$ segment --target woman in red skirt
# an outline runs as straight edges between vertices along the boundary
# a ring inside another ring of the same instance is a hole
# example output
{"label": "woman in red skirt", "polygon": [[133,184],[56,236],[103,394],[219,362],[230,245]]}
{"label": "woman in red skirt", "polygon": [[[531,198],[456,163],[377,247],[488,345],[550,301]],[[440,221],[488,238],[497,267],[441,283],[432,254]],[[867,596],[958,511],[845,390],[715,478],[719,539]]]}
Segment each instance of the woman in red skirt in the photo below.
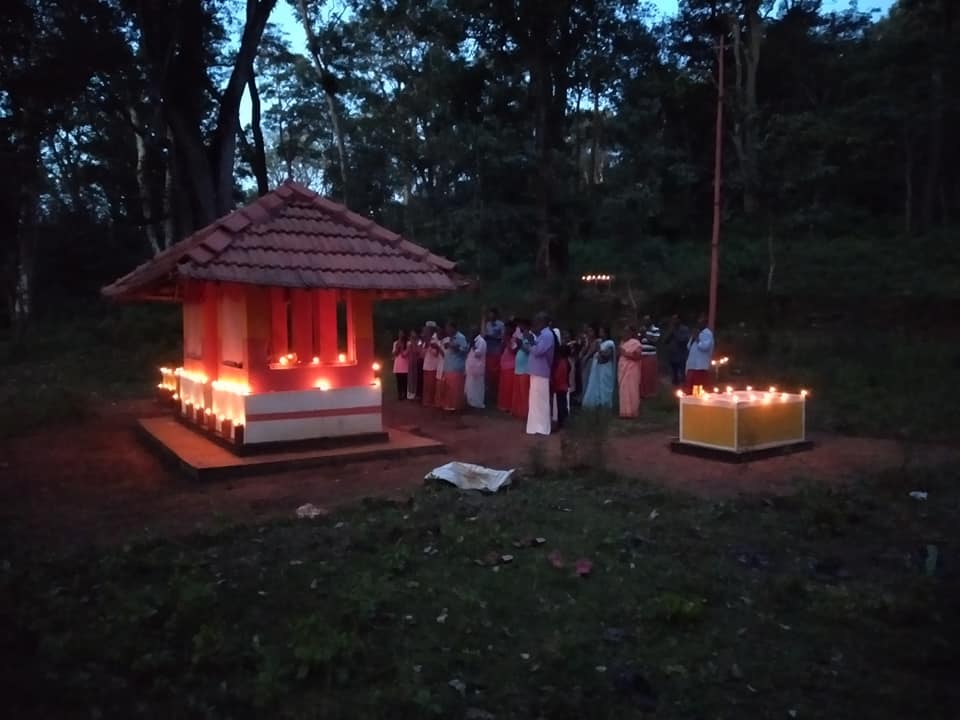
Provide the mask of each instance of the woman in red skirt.
{"label": "woman in red skirt", "polygon": [[497,408],[503,412],[511,412],[513,405],[513,396],[516,350],[513,343],[513,335],[517,327],[512,321],[506,326],[504,347],[499,359],[499,369],[497,393]]}

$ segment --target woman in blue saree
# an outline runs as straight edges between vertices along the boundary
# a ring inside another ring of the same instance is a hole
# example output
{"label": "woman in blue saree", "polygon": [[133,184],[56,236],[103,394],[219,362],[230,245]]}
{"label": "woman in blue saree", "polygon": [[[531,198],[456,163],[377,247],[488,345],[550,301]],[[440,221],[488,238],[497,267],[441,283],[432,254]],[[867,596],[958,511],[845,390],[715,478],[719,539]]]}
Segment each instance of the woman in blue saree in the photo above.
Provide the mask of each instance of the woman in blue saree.
{"label": "woman in blue saree", "polygon": [[612,408],[615,385],[615,357],[616,343],[612,340],[609,326],[600,326],[598,336],[598,345],[590,360],[590,370],[582,403],[583,408]]}

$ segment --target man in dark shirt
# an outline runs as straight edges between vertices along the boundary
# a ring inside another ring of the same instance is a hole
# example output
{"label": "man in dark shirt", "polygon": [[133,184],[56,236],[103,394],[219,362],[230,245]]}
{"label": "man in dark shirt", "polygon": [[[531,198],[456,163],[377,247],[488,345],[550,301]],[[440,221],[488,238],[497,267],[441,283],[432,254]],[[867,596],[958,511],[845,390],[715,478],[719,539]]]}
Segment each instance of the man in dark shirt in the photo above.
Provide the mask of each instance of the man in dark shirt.
{"label": "man in dark shirt", "polygon": [[672,382],[675,387],[683,385],[685,381],[685,368],[687,357],[690,334],[689,328],[683,323],[679,315],[674,314],[671,319],[665,340],[671,370]]}

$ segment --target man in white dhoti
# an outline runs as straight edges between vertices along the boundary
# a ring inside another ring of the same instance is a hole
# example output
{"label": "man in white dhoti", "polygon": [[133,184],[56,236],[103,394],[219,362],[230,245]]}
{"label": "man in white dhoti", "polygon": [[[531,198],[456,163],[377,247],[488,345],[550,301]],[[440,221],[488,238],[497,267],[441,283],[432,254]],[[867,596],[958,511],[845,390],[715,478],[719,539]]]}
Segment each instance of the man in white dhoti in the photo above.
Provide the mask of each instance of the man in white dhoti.
{"label": "man in white dhoti", "polygon": [[530,380],[529,399],[526,434],[550,435],[552,423],[552,396],[550,384],[554,354],[556,350],[556,339],[552,330],[548,326],[548,319],[545,313],[539,313],[534,319],[532,327],[537,340],[530,350],[528,365]]}
{"label": "man in white dhoti", "polygon": [[474,335],[474,339],[466,360],[465,371],[465,392],[467,404],[472,408],[481,409],[485,408],[485,388],[486,356],[487,344],[482,334],[478,330]]}

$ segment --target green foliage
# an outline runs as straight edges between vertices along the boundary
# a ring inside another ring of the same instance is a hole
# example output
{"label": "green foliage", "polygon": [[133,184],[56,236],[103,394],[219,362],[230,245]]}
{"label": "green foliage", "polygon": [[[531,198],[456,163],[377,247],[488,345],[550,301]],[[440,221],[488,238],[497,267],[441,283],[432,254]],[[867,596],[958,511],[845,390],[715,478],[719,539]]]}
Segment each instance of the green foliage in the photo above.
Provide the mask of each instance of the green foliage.
{"label": "green foliage", "polygon": [[[830,12],[822,3],[683,0],[675,17],[657,21],[641,2],[565,0],[540,8],[521,2],[351,0],[335,10],[323,3],[306,2],[307,18],[293,17],[315,29],[322,70],[286,27],[269,26],[254,60],[261,115],[240,131],[240,151],[232,197],[219,197],[217,155],[228,146],[231,95],[225,91],[248,8],[242,3],[83,1],[79,12],[65,14],[58,2],[12,2],[1,45],[0,121],[9,140],[1,149],[16,171],[0,213],[5,311],[12,320],[30,309],[43,316],[95,290],[149,255],[152,239],[169,243],[206,222],[212,193],[219,207],[249,195],[259,163],[255,143],[262,129],[270,184],[294,176],[458,262],[464,273],[478,280],[479,300],[526,310],[545,304],[565,309],[589,302],[574,280],[585,271],[617,273],[617,295],[672,311],[678,302],[700,304],[704,295],[712,196],[717,32],[727,39],[721,307],[739,298],[874,298],[907,294],[957,298],[953,242],[958,205],[957,148],[946,130],[958,121],[956,17],[945,0],[897,3],[887,17],[852,8]],[[760,38],[754,99],[747,103],[748,47],[754,35]],[[441,312],[476,313],[476,303],[459,299]],[[346,179],[341,174],[335,124],[344,140]],[[259,0],[250,7],[266,13],[274,0]]]}

